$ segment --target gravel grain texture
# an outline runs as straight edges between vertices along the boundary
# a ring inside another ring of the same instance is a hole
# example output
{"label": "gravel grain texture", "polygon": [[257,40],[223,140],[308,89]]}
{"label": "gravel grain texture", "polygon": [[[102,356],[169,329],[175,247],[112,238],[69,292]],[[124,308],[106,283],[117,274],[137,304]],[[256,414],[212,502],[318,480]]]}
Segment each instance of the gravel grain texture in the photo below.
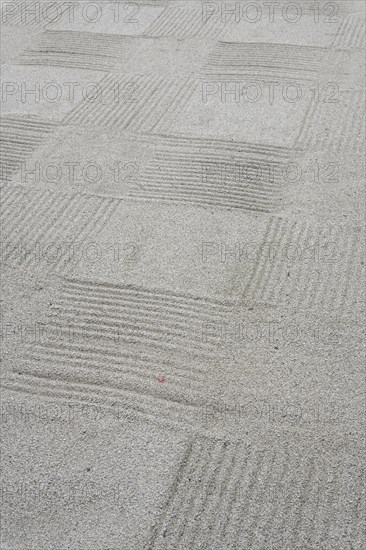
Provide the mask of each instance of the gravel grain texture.
{"label": "gravel grain texture", "polygon": [[15,0],[2,3],[1,192],[1,448],[1,550],[362,550],[365,538],[365,378],[364,374],[365,264],[365,4],[356,0],[276,2],[250,1],[153,0],[80,2]]}

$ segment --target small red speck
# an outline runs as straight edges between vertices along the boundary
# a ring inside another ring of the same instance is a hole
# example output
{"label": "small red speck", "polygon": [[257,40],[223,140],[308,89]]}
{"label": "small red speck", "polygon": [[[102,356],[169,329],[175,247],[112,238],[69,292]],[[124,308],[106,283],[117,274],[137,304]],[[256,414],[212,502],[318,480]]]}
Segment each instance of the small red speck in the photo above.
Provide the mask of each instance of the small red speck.
{"label": "small red speck", "polygon": [[159,375],[157,378],[158,382],[162,383],[166,381],[166,377],[163,375]]}

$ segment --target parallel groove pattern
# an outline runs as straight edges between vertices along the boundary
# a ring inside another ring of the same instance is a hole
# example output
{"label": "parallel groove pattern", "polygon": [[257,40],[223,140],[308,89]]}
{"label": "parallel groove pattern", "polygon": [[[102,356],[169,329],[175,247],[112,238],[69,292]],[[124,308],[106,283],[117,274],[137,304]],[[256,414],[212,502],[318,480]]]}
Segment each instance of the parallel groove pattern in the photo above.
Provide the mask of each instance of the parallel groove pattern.
{"label": "parallel groove pattern", "polygon": [[128,77],[114,79],[114,89],[118,82],[120,90],[126,89],[127,99],[120,101],[115,101],[115,91],[112,91],[108,82],[114,77],[110,76],[102,84],[102,89],[106,90],[103,103],[99,102],[84,102],[77,106],[64,120],[64,124],[74,124],[100,126],[116,129],[121,129],[136,132],[149,132],[160,133],[169,131],[172,124],[180,114],[199,85],[197,80],[190,78],[183,79],[173,78],[162,78],[156,75],[137,75],[131,86],[131,93],[128,92],[129,81]]}
{"label": "parallel groove pattern", "polygon": [[226,25],[222,23],[220,17],[210,17],[204,23],[202,10],[193,9],[181,7],[167,7],[154,22],[145,30],[144,35],[152,37],[172,37],[180,39],[187,39],[195,37],[203,38],[204,37],[216,37]]}
{"label": "parallel groove pattern", "polygon": [[319,72],[326,48],[280,44],[252,43],[218,42],[208,57],[202,71],[206,75],[215,75],[228,77],[244,75],[276,79],[281,78],[301,80],[313,80]]}
{"label": "parallel groove pattern", "polygon": [[[125,411],[159,423],[170,423],[199,430],[198,415],[205,403],[206,370],[197,359],[216,358],[216,354],[210,352],[214,345],[204,343],[200,337],[203,322],[217,322],[225,312],[231,311],[232,306],[215,300],[194,297],[182,293],[143,289],[127,285],[123,286],[72,279],[66,279],[59,299],[54,305],[48,320],[46,338],[29,346],[25,364],[18,368],[21,372],[11,374],[4,379],[3,386],[9,390],[60,399],[102,403],[106,406],[112,402],[118,402]],[[162,350],[185,352],[191,359],[186,365],[171,352],[170,359],[162,361],[158,352]],[[156,378],[162,371],[168,380],[165,384],[158,384]],[[144,345],[144,353],[135,345]]]}
{"label": "parallel groove pattern", "polygon": [[332,227],[316,229],[302,222],[270,217],[261,253],[255,269],[245,291],[245,302],[261,303],[273,306],[285,304],[298,308],[314,308],[338,312],[351,311],[362,294],[361,281],[364,268],[361,260],[363,248],[359,231]]}
{"label": "parallel groove pattern", "polygon": [[332,48],[339,49],[350,49],[348,48],[365,49],[366,26],[365,21],[362,17],[350,14],[343,19],[332,44]]}
{"label": "parallel groove pattern", "polygon": [[143,344],[154,349],[182,350],[190,355],[204,357],[214,349],[214,344],[202,341],[202,323],[220,322],[225,314],[232,311],[232,304],[168,291],[153,290],[127,285],[111,285],[104,283],[94,283],[70,279],[66,281],[60,300],[57,304],[57,308],[65,321],[70,322],[76,332],[82,329],[92,336],[102,330],[112,338],[117,325],[120,331],[119,340],[128,344]]}
{"label": "parallel groove pattern", "polygon": [[151,384],[149,390],[139,390],[141,381],[132,388],[125,384],[116,382],[116,377],[108,377],[104,374],[103,379],[97,384],[89,381],[91,372],[81,372],[80,368],[72,375],[62,367],[55,370],[55,366],[52,361],[52,370],[41,368],[23,369],[20,375],[12,373],[3,379],[2,387],[7,390],[52,399],[84,403],[99,404],[106,408],[114,407],[116,402],[126,415],[132,415],[145,420],[178,427],[186,426],[194,429],[197,422],[197,407],[182,397],[178,398],[155,395]]}
{"label": "parallel groove pattern", "polygon": [[53,123],[39,119],[35,117],[21,117],[4,115],[1,119],[0,124],[0,168],[1,166],[0,176],[2,181],[8,181],[11,176],[20,168],[21,164],[35,149],[43,144],[48,136],[56,129]]}
{"label": "parallel groove pattern", "polygon": [[342,97],[339,102],[328,107],[326,103],[311,103],[305,117],[296,142],[297,146],[306,150],[313,149],[321,150],[330,153],[342,153],[342,151],[349,151],[364,155],[365,139],[365,127],[364,123],[365,113],[365,95],[364,91],[342,92]]}
{"label": "parallel groove pattern", "polygon": [[[213,389],[221,392],[219,384],[210,387],[211,367],[219,366],[223,346],[202,340],[203,323],[224,326],[238,311],[237,304],[173,291],[71,278],[72,262],[65,251],[53,268],[63,274],[63,286],[49,316],[47,330],[66,329],[66,341],[49,339],[29,346],[24,360],[2,379],[3,388],[20,394],[114,407],[117,402],[127,416],[195,432],[201,431],[197,418]],[[92,126],[128,132],[127,141],[145,143],[153,154],[139,174],[139,189],[130,189],[127,198],[215,208],[232,208],[255,212],[270,213],[280,208],[283,197],[282,166],[290,161],[295,149],[364,153],[364,92],[349,92],[329,116],[327,105],[311,103],[294,148],[172,135],[176,123],[200,84],[198,78],[154,75],[113,75],[136,38],[109,34],[48,30],[16,59],[19,65],[76,68],[106,73],[100,84],[103,101],[82,101],[64,118],[63,125]],[[309,453],[289,452],[287,433],[278,442],[268,433],[261,441],[272,441],[266,449],[209,437],[192,439],[184,454],[166,502],[144,550],[226,549],[330,549],[347,539],[354,549],[363,547],[361,468],[352,454],[345,457],[347,442],[339,442],[344,451],[316,450],[324,442],[312,435],[307,441]],[[363,279],[362,244],[358,230],[327,227],[316,228],[299,220],[265,217],[269,219],[262,249],[243,297],[245,305],[261,304],[340,313],[353,311],[362,291],[360,284]],[[116,212],[121,198],[27,189],[7,184],[2,190],[2,241],[11,245],[24,244],[26,250],[49,244],[84,243],[98,234]],[[276,81],[281,79],[313,82],[319,78],[327,48],[282,44],[218,42],[210,53],[200,75],[216,80],[243,77]],[[146,4],[167,6],[138,40],[152,43],[161,36],[176,39],[217,38],[235,25],[232,19],[223,24],[219,13],[203,24],[202,11],[155,0],[145,0]],[[54,124],[36,119],[6,116],[1,123],[2,138],[1,177],[7,182],[23,162],[56,129]],[[350,14],[341,24],[331,46],[336,50],[365,48],[365,22]],[[22,25],[19,9],[7,19],[10,25]],[[225,169],[221,166],[245,165],[246,173]],[[30,17],[26,27],[45,27]],[[21,265],[32,266],[32,253],[23,259]],[[167,376],[165,384],[156,383],[159,373]],[[293,258],[294,247],[305,256]],[[274,168],[274,182],[266,167]],[[40,3],[31,1],[30,9]]]}
{"label": "parallel groove pattern", "polygon": [[262,154],[266,155],[270,158],[274,157],[279,160],[284,162],[288,162],[289,154],[289,148],[285,146],[266,144],[258,144],[250,142],[228,140],[215,138],[203,138],[191,136],[178,135],[174,134],[158,135],[153,134],[146,136],[137,136],[140,141],[147,144],[152,143],[157,147],[192,147],[192,149],[198,147],[202,152],[213,153],[220,151],[229,154],[238,154],[242,153],[250,155]]}
{"label": "parallel groove pattern", "polygon": [[78,244],[84,243],[98,233],[113,214],[118,206],[118,202],[111,198],[97,197],[82,194],[64,195],[46,190],[34,190],[28,194],[28,200],[25,200],[24,192],[9,185],[2,192],[3,201],[1,205],[2,229],[3,242],[10,248],[22,247],[18,257],[19,265],[34,265],[34,261],[40,261],[36,251],[41,247],[52,245],[59,246],[61,253],[54,263],[54,267],[65,272],[72,267],[73,257],[65,245],[76,240]]}
{"label": "parallel groove pattern", "polygon": [[140,189],[132,189],[129,195],[133,197],[175,202],[181,204],[206,205],[266,212],[272,211],[279,207],[283,188],[281,170],[285,163],[289,162],[292,153],[289,149],[263,146],[236,142],[226,142],[218,140],[191,139],[168,136],[160,141],[154,158],[139,177]]}
{"label": "parallel groove pattern", "polygon": [[[178,423],[193,424],[197,415],[196,410],[202,403],[201,392],[204,386],[202,373],[175,367],[167,361],[162,362],[157,358],[123,350],[105,342],[93,340],[93,347],[89,342],[75,341],[74,336],[66,343],[43,342],[30,346],[27,356],[27,363],[20,368],[21,373],[8,376],[4,381],[4,387],[10,390],[56,398],[75,399],[82,401],[102,403],[107,406],[111,399],[127,411],[151,415],[163,423],[168,415]],[[156,378],[163,370],[169,381],[163,385],[157,383]]]}
{"label": "parallel groove pattern", "polygon": [[[252,449],[240,443],[231,443],[218,440],[197,438],[190,443],[180,464],[163,512],[144,549],[156,550],[196,548],[203,536],[208,548],[219,550],[226,548],[284,548],[291,540],[291,548],[315,549],[332,547],[332,531],[344,523],[344,511],[339,505],[344,478],[347,474],[350,466],[348,457],[342,454],[330,459],[317,452],[300,456],[299,450],[294,454],[281,449]],[[310,534],[307,530],[306,520],[317,517]],[[354,494],[356,502],[362,497],[362,487],[358,487]],[[352,509],[348,508],[345,514],[352,525]],[[362,535],[359,531],[354,539],[361,543]],[[353,465],[359,475],[362,467]],[[319,510],[319,500],[323,501]]]}
{"label": "parallel groove pattern", "polygon": [[97,71],[110,72],[115,66],[121,58],[121,53],[126,45],[133,43],[134,38],[123,36],[109,34],[65,31],[46,31],[39,38],[34,47],[25,50],[17,59],[17,63],[24,65],[50,66],[85,69]]}

